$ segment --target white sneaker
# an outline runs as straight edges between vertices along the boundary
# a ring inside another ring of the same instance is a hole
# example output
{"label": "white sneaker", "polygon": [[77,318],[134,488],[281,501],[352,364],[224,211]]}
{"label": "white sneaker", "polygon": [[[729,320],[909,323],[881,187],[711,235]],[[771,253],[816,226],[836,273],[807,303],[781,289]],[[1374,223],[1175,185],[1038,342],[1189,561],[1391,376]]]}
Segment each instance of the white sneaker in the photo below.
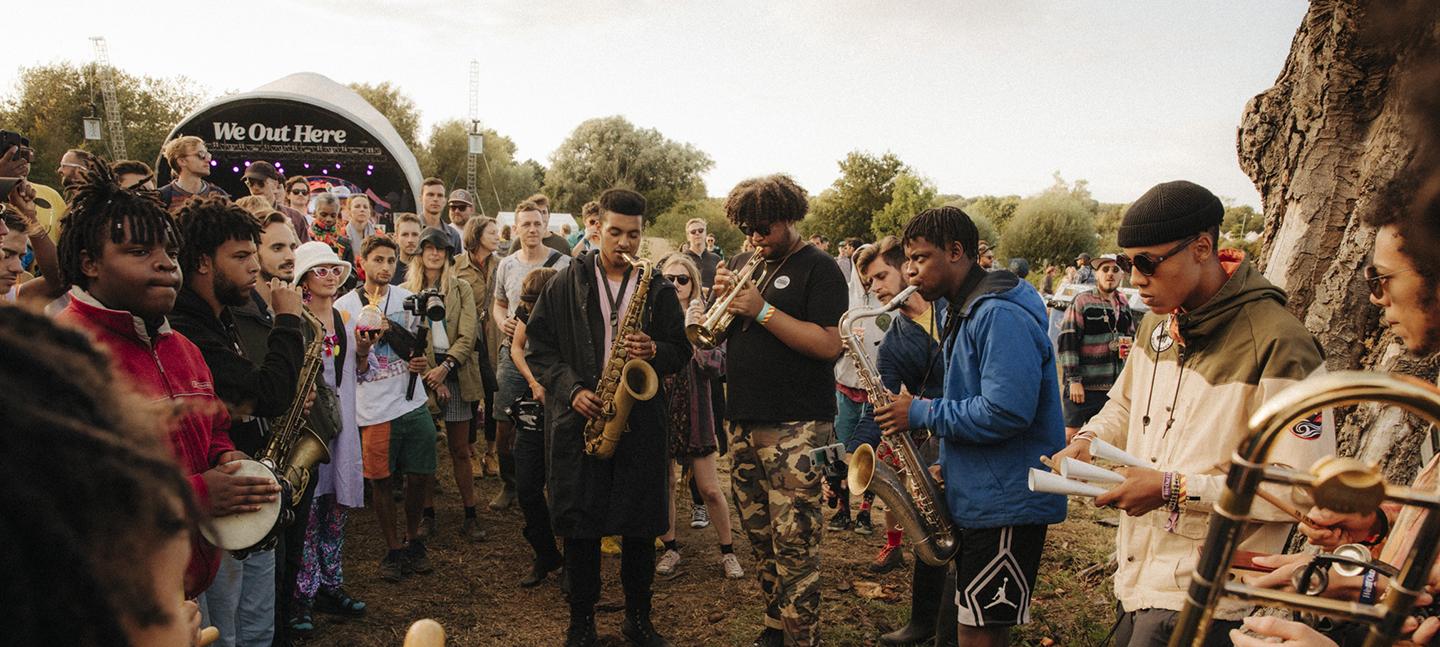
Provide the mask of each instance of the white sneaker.
{"label": "white sneaker", "polygon": [[655,570],[656,574],[660,576],[667,577],[674,574],[678,565],[681,560],[681,556],[679,552],[675,550],[666,550],[657,563]]}
{"label": "white sneaker", "polygon": [[703,505],[697,505],[692,508],[692,518],[689,526],[695,529],[702,529],[709,526],[711,521],[707,508]]}
{"label": "white sneaker", "polygon": [[740,579],[744,577],[744,572],[735,554],[731,553],[722,554],[721,564],[727,579]]}

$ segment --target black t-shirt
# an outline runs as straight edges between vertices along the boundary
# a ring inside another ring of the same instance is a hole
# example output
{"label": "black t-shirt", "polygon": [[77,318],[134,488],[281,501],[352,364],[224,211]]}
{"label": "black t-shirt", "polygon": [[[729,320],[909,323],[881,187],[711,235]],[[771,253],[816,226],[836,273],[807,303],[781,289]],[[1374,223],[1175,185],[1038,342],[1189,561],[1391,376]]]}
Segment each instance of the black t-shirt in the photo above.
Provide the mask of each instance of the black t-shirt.
{"label": "black t-shirt", "polygon": [[[833,361],[812,359],[785,345],[760,324],[748,318],[739,318],[729,330],[727,353],[728,413],[731,420],[746,422],[829,421],[836,415]],[[825,327],[835,327],[848,305],[846,282],[835,260],[811,244],[795,252],[781,267],[781,260],[767,261],[769,272],[778,272],[761,292],[767,302],[789,316]],[[733,259],[734,267],[741,267],[749,258],[749,253]]]}
{"label": "black t-shirt", "polygon": [[684,248],[684,253],[692,260],[696,263],[701,273],[701,282],[703,287],[707,289],[713,287],[715,274],[717,267],[721,261],[720,257],[707,249],[702,254],[696,254],[688,246]]}

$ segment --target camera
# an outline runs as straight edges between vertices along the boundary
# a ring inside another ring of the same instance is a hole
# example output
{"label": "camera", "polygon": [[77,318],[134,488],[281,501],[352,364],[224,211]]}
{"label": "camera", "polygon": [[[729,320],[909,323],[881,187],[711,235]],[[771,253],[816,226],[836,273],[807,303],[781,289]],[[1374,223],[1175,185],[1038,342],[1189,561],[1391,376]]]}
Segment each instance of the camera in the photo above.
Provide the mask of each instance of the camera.
{"label": "camera", "polygon": [[13,159],[18,160],[33,161],[33,150],[30,146],[30,141],[25,137],[16,132],[5,130],[0,130],[0,155],[2,155],[12,147],[18,147]]}
{"label": "camera", "polygon": [[446,315],[443,299],[438,290],[429,289],[406,297],[403,303],[403,309],[419,317],[427,318],[432,321],[439,321],[444,319]]}

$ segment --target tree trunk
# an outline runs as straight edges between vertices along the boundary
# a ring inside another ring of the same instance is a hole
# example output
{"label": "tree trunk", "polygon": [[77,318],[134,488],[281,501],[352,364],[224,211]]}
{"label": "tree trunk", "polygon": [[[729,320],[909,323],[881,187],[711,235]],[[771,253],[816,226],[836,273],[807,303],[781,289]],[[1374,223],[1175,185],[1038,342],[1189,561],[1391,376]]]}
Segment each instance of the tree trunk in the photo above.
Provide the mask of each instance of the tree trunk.
{"label": "tree trunk", "polygon": [[[1383,3],[1358,0],[1314,0],[1293,40],[1291,51],[1276,84],[1247,103],[1238,134],[1239,163],[1259,189],[1266,218],[1259,261],[1267,277],[1290,294],[1289,307],[1319,339],[1331,370],[1360,369],[1407,372],[1434,381],[1436,363],[1403,356],[1394,337],[1381,327],[1377,308],[1369,304],[1362,273],[1374,241],[1374,232],[1359,217],[1375,205],[1377,195],[1414,155],[1414,141],[1407,121],[1404,81],[1438,39],[1435,10],[1413,2],[1404,34],[1394,29],[1394,12],[1376,8]],[[1340,418],[1341,453],[1383,462],[1390,478],[1414,476],[1421,433],[1415,420],[1362,406]]]}

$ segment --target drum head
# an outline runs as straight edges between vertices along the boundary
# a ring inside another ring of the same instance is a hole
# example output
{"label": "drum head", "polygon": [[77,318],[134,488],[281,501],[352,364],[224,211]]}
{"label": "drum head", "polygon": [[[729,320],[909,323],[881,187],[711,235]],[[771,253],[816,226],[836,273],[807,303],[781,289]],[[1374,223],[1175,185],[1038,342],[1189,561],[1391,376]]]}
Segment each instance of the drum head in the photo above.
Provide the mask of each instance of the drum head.
{"label": "drum head", "polygon": [[[280,513],[281,503],[278,496],[277,500],[262,504],[260,511],[228,515],[211,519],[209,528],[202,528],[202,533],[209,542],[219,548],[226,550],[239,550],[249,548],[263,541],[274,527]],[[273,473],[261,463],[249,459],[239,461],[242,465],[235,475],[239,476],[264,478],[274,483],[278,483]]]}

